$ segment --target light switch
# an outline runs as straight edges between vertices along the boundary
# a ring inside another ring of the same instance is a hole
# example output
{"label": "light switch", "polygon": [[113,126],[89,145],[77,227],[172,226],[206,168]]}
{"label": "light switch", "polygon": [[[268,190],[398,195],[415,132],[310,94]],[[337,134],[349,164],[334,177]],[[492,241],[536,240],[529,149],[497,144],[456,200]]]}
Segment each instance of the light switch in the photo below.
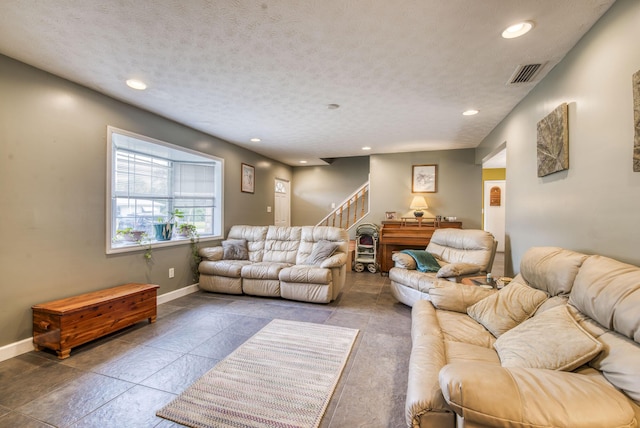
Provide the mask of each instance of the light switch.
{"label": "light switch", "polygon": [[272,212],[272,208],[271,206],[267,206],[267,212],[270,213]]}

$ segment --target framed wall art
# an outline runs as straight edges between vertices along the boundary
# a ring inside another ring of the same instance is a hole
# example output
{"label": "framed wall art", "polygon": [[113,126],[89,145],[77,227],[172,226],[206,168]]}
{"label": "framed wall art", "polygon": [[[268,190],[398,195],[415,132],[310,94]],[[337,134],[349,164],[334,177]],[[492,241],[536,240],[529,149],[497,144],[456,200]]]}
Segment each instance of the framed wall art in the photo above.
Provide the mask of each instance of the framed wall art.
{"label": "framed wall art", "polygon": [[437,165],[413,165],[412,170],[412,193],[433,193],[437,192]]}
{"label": "framed wall art", "polygon": [[255,168],[250,165],[242,163],[241,166],[241,191],[247,193],[255,193]]}
{"label": "framed wall art", "polygon": [[568,105],[564,102],[537,124],[537,167],[538,177],[542,177],[557,172],[569,169],[569,143],[568,120]]}

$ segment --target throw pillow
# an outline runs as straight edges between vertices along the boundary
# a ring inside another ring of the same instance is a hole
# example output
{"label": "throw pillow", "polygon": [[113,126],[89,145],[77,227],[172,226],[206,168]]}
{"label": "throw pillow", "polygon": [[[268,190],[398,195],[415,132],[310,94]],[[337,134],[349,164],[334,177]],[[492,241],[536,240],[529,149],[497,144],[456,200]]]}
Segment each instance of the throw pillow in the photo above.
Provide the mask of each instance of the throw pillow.
{"label": "throw pillow", "polygon": [[467,308],[472,305],[496,292],[494,289],[488,289],[456,283],[444,280],[436,280],[429,292],[429,296],[432,304],[438,309],[458,312],[463,313],[467,313]]}
{"label": "throw pillow", "polygon": [[313,249],[311,254],[309,255],[304,264],[311,265],[321,265],[323,261],[329,258],[335,253],[339,246],[339,244],[337,243],[325,240],[321,240],[316,243]]}
{"label": "throw pillow", "polygon": [[482,325],[497,338],[512,328],[516,326],[534,314],[539,306],[547,299],[546,293],[517,282],[512,282],[499,291],[468,308],[467,312],[469,316]]}
{"label": "throw pillow", "polygon": [[596,357],[602,351],[603,344],[582,328],[568,311],[566,305],[552,308],[527,320],[505,333],[496,340],[494,347],[498,353],[503,367],[540,368],[544,369],[572,371]]}
{"label": "throw pillow", "polygon": [[460,262],[458,263],[450,263],[443,266],[439,269],[436,275],[439,278],[456,277],[456,276],[479,273],[482,268],[479,265],[470,263],[464,263]]}
{"label": "throw pillow", "polygon": [[247,241],[244,239],[230,239],[222,241],[223,253],[223,259],[228,260],[248,260],[249,256],[247,246]]}

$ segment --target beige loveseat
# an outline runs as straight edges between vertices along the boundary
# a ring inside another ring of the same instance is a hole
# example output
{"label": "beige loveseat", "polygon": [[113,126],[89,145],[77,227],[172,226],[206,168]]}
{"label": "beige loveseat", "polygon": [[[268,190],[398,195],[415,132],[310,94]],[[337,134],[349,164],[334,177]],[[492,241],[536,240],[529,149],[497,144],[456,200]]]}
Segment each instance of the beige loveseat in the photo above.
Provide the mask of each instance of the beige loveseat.
{"label": "beige loveseat", "polygon": [[597,255],[590,256],[554,247],[537,247],[527,251],[523,257],[519,273],[510,284],[498,291],[440,281],[430,291],[431,301],[417,301],[412,310],[412,341],[406,407],[406,420],[409,427],[565,427],[576,428],[637,427],[640,416],[640,268]]}
{"label": "beige loveseat", "polygon": [[260,296],[281,297],[294,300],[319,303],[328,303],[336,298],[344,285],[346,270],[348,243],[348,234],[344,229],[324,226],[309,226],[295,227],[235,225],[231,227],[226,240],[219,246],[200,249],[199,253],[203,260],[199,265],[200,280],[199,287],[207,291],[231,294],[246,294]]}
{"label": "beige loveseat", "polygon": [[434,256],[441,268],[436,272],[422,272],[417,270],[416,262],[412,256],[401,252],[394,253],[392,257],[395,265],[389,272],[392,294],[399,301],[411,307],[417,300],[429,299],[429,291],[438,278],[458,282],[466,276],[486,274],[491,271],[496,250],[497,242],[491,233],[482,230],[445,228],[435,230],[425,251]]}

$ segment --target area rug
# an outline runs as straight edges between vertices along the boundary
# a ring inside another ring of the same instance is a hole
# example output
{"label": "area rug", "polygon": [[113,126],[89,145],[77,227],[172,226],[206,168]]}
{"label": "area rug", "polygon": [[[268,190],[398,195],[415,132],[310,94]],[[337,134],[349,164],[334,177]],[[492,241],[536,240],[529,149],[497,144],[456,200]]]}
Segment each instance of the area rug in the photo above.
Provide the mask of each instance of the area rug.
{"label": "area rug", "polygon": [[272,428],[314,428],[318,427],[346,363],[359,330],[341,327],[276,319],[271,322],[190,386],[175,399],[157,412],[158,416],[193,428]]}

